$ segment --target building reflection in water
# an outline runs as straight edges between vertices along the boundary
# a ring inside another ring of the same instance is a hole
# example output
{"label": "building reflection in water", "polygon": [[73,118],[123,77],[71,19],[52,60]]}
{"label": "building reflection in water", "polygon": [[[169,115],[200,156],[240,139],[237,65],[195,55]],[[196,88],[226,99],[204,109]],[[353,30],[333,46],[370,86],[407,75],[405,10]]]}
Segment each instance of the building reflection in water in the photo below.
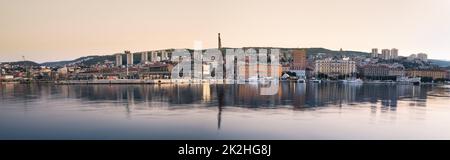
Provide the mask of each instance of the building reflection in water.
{"label": "building reflection in water", "polygon": [[[280,83],[278,93],[274,95],[259,95],[260,88],[255,85],[250,85],[240,84],[236,85],[194,84],[166,85],[22,85],[18,84],[12,85],[2,85],[0,94],[0,98],[6,100],[8,96],[25,100],[32,99],[66,98],[79,99],[83,101],[101,101],[127,104],[131,107],[140,104],[150,102],[161,102],[169,104],[205,104],[212,107],[218,105],[218,101],[221,100],[224,106],[244,107],[253,108],[264,108],[283,107],[290,106],[297,109],[328,106],[331,105],[338,106],[344,104],[348,105],[363,103],[380,104],[384,109],[395,111],[399,100],[409,101],[411,106],[418,106],[425,107],[428,94],[434,87],[430,85],[415,86],[407,85],[353,85],[331,84],[310,84]],[[148,103],[150,108],[152,103]]]}
{"label": "building reflection in water", "polygon": [[221,113],[224,107],[230,106],[234,107],[257,108],[268,108],[291,107],[295,110],[312,109],[319,107],[333,106],[354,105],[364,103],[370,105],[371,113],[382,112],[395,112],[400,100],[407,103],[410,107],[426,107],[426,104],[429,92],[439,92],[444,89],[429,85],[414,86],[408,85],[346,85],[334,83],[315,84],[280,83],[278,93],[274,95],[259,95],[260,88],[256,85],[242,84],[233,85],[229,84],[224,85],[216,84],[180,84],[176,85],[172,84],[150,85],[39,85],[1,84],[0,100],[8,100],[10,96],[21,100],[26,105],[27,102],[34,99],[39,99],[50,100],[54,98],[78,99],[82,102],[91,103],[113,103],[119,106],[125,106],[128,116],[133,111],[133,107],[139,105],[139,107],[159,107],[159,104],[165,104],[171,109],[176,109],[176,107],[202,106],[211,107],[218,107],[218,126],[220,129]]}
{"label": "building reflection in water", "polygon": [[[1,84],[0,99],[4,103],[14,98],[14,103],[23,103],[25,112],[31,106],[27,103],[38,100],[48,102],[54,99],[70,99],[79,101],[88,105],[79,106],[101,107],[106,105],[95,105],[95,103],[107,103],[107,106],[116,106],[125,108],[127,118],[131,118],[132,112],[138,107],[143,109],[155,107],[168,107],[168,109],[174,109],[194,107],[217,107],[217,128],[220,129],[222,125],[222,116],[224,108],[229,107],[239,107],[255,109],[262,108],[291,108],[295,110],[303,110],[316,109],[329,106],[334,107],[363,104],[370,107],[370,112],[373,116],[380,115],[377,113],[395,113],[400,106],[425,108],[430,100],[430,95],[448,95],[449,91],[445,88],[429,85],[414,86],[410,85],[384,85],[380,84],[362,85],[346,85],[334,83],[316,84],[280,83],[278,87],[278,93],[274,95],[259,95],[260,87],[256,85],[240,84],[235,85],[227,84],[223,85],[219,84],[179,84],[143,85],[51,85],[47,84],[37,85],[9,84]],[[395,114],[384,114],[385,118],[392,119],[396,118]]]}

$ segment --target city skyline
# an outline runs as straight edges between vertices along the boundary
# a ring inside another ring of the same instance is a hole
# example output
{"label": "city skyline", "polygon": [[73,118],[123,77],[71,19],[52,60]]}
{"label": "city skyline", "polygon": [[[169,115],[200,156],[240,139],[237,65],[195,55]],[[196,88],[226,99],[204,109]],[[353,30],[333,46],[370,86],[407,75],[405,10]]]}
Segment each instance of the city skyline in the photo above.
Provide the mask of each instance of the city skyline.
{"label": "city skyline", "polygon": [[50,0],[40,1],[18,1],[0,0],[0,24],[2,28],[0,32],[0,62],[19,61],[24,56],[29,60],[39,62],[70,60],[87,55],[109,55],[127,50],[133,52],[171,48],[193,48],[194,41],[202,41],[204,48],[217,48],[217,33],[221,33],[222,47],[245,47],[250,46],[299,48],[320,47],[336,50],[341,49],[368,52],[373,48],[399,48],[399,56],[409,56],[410,54],[427,53],[430,59],[450,60],[446,53],[450,52],[450,30],[450,22],[441,20],[450,18],[450,2],[436,0],[431,2],[398,0],[394,1],[364,1],[348,0],[344,1],[324,0],[318,2],[305,0],[301,1],[276,1],[215,2],[200,0],[187,2],[181,1],[141,1],[137,0],[130,2],[108,1],[66,1],[62,2]]}

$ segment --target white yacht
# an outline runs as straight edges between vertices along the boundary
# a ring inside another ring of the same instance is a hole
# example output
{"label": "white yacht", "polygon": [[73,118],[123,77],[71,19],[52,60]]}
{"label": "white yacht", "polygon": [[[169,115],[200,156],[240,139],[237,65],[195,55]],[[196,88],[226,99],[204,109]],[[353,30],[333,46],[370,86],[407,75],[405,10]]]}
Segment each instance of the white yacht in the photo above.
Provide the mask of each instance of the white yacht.
{"label": "white yacht", "polygon": [[421,83],[421,79],[420,77],[418,78],[411,78],[405,77],[401,77],[397,79],[397,83],[400,84],[412,84],[417,85]]}
{"label": "white yacht", "polygon": [[342,80],[343,83],[348,84],[363,84],[363,80],[359,79],[349,79],[347,80]]}

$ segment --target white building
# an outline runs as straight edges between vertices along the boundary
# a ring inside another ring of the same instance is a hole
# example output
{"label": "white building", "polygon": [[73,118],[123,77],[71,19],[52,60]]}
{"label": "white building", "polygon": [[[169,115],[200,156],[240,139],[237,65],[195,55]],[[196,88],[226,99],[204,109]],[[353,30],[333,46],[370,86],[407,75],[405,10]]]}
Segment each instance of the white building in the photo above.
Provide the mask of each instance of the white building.
{"label": "white building", "polygon": [[148,52],[142,52],[141,55],[141,64],[147,64],[148,60]]}
{"label": "white building", "polygon": [[379,54],[378,52],[378,48],[373,48],[371,54],[372,59],[373,58],[377,58]]}
{"label": "white building", "polygon": [[397,59],[398,57],[398,49],[394,48],[392,48],[390,52],[390,58],[393,59]]}
{"label": "white building", "polygon": [[339,75],[349,75],[355,73],[356,73],[356,63],[355,61],[347,60],[317,60],[315,63],[315,73],[318,74],[320,73],[330,75],[328,76]]}
{"label": "white building", "polygon": [[118,53],[119,54],[115,54],[116,66],[119,67],[123,65],[122,62],[122,54]]}
{"label": "white building", "polygon": [[417,56],[416,54],[411,54],[411,55],[407,57],[407,60],[413,61],[414,60],[418,57]]}
{"label": "white building", "polygon": [[133,59],[133,53],[132,53],[129,51],[125,51],[125,52],[127,59],[127,65],[133,65],[134,60]]}
{"label": "white building", "polygon": [[391,58],[391,54],[389,49],[383,49],[381,54],[381,58],[387,60],[389,60]]}
{"label": "white building", "polygon": [[69,71],[67,67],[65,67],[57,69],[58,74],[61,75],[66,75]]}
{"label": "white building", "polygon": [[418,53],[417,56],[417,58],[421,60],[426,62],[428,60],[427,55],[428,54],[422,53]]}

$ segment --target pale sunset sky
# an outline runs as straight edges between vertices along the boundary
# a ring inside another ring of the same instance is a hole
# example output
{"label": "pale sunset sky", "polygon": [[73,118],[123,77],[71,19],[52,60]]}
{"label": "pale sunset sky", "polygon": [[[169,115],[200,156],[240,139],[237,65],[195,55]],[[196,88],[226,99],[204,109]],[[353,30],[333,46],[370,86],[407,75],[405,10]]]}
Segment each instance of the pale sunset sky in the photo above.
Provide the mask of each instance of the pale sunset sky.
{"label": "pale sunset sky", "polygon": [[82,56],[111,54],[129,50],[133,52],[169,48],[193,48],[195,41],[202,41],[204,48],[217,48],[217,33],[221,32],[223,47],[269,46],[278,47],[322,47],[336,50],[340,49],[370,52],[371,48],[398,48],[401,56],[422,52],[428,53],[430,58],[450,60],[450,0],[29,0],[0,0],[0,62],[21,60],[23,55],[28,60],[40,62],[75,59]]}

